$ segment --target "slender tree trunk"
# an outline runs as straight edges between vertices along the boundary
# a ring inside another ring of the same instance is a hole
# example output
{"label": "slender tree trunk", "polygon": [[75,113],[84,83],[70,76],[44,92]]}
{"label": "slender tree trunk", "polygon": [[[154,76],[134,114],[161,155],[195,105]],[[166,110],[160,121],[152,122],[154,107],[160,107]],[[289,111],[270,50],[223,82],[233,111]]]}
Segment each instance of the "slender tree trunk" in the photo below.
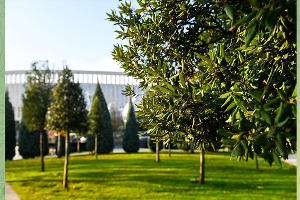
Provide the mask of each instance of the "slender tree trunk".
{"label": "slender tree trunk", "polygon": [[256,170],[260,169],[259,168],[257,154],[255,153],[254,152],[255,156],[255,160],[256,166]]}
{"label": "slender tree trunk", "polygon": [[79,154],[80,150],[80,139],[78,137],[77,144],[77,151]]}
{"label": "slender tree trunk", "polygon": [[45,171],[44,168],[44,163],[43,148],[43,131],[40,131],[40,151],[41,165],[41,170],[42,172]]}
{"label": "slender tree trunk", "polygon": [[98,151],[98,147],[97,149],[98,145],[98,137],[99,136],[95,135],[95,156],[97,161]]}
{"label": "slender tree trunk", "polygon": [[194,140],[191,140],[190,149],[191,147],[191,153],[194,153]]}
{"label": "slender tree trunk", "polygon": [[61,137],[59,133],[58,136],[57,141],[58,139],[57,144],[57,155],[59,159],[61,156]]}
{"label": "slender tree trunk", "polygon": [[69,148],[69,131],[67,131],[65,141],[65,157],[64,172],[63,186],[64,188],[68,188],[68,170],[69,154],[68,150]]}
{"label": "slender tree trunk", "polygon": [[159,151],[159,145],[157,141],[156,146],[156,162],[160,162]]}
{"label": "slender tree trunk", "polygon": [[199,182],[200,184],[204,184],[205,182],[205,156],[204,158],[205,154],[203,153],[205,153],[203,148],[201,146],[200,149],[200,178]]}
{"label": "slender tree trunk", "polygon": [[171,144],[169,142],[168,147],[168,152],[170,158],[171,156]]}

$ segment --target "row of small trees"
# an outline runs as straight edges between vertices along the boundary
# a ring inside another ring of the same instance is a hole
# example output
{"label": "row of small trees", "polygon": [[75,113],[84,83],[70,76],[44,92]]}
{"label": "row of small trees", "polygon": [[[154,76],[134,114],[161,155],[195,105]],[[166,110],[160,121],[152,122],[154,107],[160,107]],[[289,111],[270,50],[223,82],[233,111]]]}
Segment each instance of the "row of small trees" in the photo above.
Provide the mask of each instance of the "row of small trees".
{"label": "row of small trees", "polygon": [[[48,67],[47,63],[33,63],[32,73],[28,77],[27,83],[25,85],[25,93],[23,96],[22,120],[20,128],[20,152],[25,158],[37,156],[37,149],[39,144],[39,152],[41,159],[41,171],[45,171],[44,164],[44,156],[46,153],[45,149],[48,149],[47,144],[47,137],[46,130],[55,130],[58,134],[58,143],[57,147],[58,155],[61,155],[61,136],[64,136],[64,150],[65,156],[64,179],[63,184],[65,188],[68,187],[68,175],[70,132],[75,132],[78,136],[82,136],[88,134],[88,142],[94,141],[94,149],[96,160],[98,153],[108,153],[112,151],[114,146],[112,124],[108,108],[103,94],[100,87],[99,83],[97,83],[93,97],[91,109],[89,113],[86,109],[86,103],[79,83],[75,83],[72,72],[66,67],[59,75],[58,81],[56,85],[52,84],[51,73]],[[123,147],[126,152],[137,152],[139,148],[139,142],[137,125],[131,99],[125,129]],[[36,139],[39,134],[39,140]]]}

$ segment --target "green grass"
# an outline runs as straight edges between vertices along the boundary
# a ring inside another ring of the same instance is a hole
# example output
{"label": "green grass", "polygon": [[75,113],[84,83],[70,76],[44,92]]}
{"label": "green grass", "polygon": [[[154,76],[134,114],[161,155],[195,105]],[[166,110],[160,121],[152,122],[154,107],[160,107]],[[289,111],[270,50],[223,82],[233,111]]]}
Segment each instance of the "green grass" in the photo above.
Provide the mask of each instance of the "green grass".
{"label": "green grass", "polygon": [[260,170],[255,170],[255,163],[251,160],[247,162],[239,162],[235,159],[231,159],[227,153],[206,153],[206,183],[203,185],[192,183],[191,180],[198,178],[199,170],[199,153],[191,154],[178,152],[173,154],[170,159],[166,153],[161,154],[161,163],[155,163],[155,154],[149,153],[125,154],[117,154],[99,155],[97,162],[92,155],[82,156],[71,156],[69,168],[69,191],[62,189],[63,168],[64,158],[49,158],[45,159],[46,172],[40,172],[40,159],[35,159],[12,161],[6,161],[6,180],[19,195],[22,200],[28,199],[32,200],[41,199],[62,199],[66,200],[71,199],[81,199],[96,200],[94,199],[127,200],[143,199],[154,200],[165,199],[172,200],[188,200],[233,199],[237,200],[244,199],[274,199],[278,200],[291,199],[296,199],[296,167],[284,163],[282,169],[276,166],[270,167],[264,161],[260,160]]}

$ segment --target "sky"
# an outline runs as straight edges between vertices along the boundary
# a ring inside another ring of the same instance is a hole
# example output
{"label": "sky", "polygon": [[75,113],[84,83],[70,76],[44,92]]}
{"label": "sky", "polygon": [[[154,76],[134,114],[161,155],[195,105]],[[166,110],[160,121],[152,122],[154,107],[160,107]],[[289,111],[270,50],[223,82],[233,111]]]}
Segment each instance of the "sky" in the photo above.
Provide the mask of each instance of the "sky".
{"label": "sky", "polygon": [[32,62],[40,60],[48,60],[50,69],[62,69],[63,65],[67,64],[71,70],[117,71],[123,71],[117,62],[112,59],[111,53],[113,49],[113,45],[122,42],[115,39],[117,34],[113,31],[117,29],[112,22],[108,22],[106,13],[115,8],[120,4],[118,0],[6,0],[6,28],[5,32],[6,48],[5,56],[6,70],[29,70]]}

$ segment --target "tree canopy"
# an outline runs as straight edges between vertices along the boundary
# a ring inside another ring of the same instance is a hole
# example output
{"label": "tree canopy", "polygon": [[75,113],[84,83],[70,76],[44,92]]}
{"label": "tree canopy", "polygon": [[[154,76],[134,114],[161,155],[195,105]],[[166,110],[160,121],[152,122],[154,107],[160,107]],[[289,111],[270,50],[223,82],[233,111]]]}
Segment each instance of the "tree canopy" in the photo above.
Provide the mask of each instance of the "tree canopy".
{"label": "tree canopy", "polygon": [[9,99],[9,96],[7,90],[5,93],[5,159],[12,160],[15,155],[16,137],[16,132],[14,114],[13,107]]}

